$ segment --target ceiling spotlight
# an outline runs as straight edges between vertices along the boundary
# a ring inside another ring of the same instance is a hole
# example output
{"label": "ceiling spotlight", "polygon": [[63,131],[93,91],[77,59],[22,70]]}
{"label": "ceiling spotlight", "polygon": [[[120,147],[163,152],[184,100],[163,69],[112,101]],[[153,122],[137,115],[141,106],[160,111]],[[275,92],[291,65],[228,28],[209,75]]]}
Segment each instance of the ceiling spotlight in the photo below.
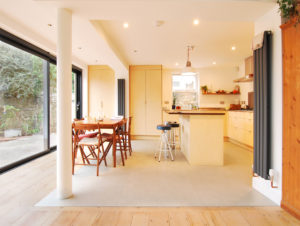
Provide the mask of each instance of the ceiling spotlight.
{"label": "ceiling spotlight", "polygon": [[193,23],[194,25],[198,25],[199,24],[199,20],[198,19],[194,19]]}
{"label": "ceiling spotlight", "polygon": [[236,49],[236,46],[232,46],[231,49],[233,51],[237,50]]}
{"label": "ceiling spotlight", "polygon": [[216,65],[216,62],[215,61],[211,64]]}
{"label": "ceiling spotlight", "polygon": [[126,21],[123,25],[124,28],[128,28],[129,26],[129,25]]}
{"label": "ceiling spotlight", "polygon": [[158,20],[154,22],[154,26],[158,27],[162,26],[165,22],[162,20]]}
{"label": "ceiling spotlight", "polygon": [[175,64],[175,66],[178,66],[179,65],[177,61]]}
{"label": "ceiling spotlight", "polygon": [[46,24],[50,27],[54,26],[53,25],[49,23],[50,24]]}
{"label": "ceiling spotlight", "polygon": [[137,50],[133,50],[134,53],[137,53],[139,51]]}

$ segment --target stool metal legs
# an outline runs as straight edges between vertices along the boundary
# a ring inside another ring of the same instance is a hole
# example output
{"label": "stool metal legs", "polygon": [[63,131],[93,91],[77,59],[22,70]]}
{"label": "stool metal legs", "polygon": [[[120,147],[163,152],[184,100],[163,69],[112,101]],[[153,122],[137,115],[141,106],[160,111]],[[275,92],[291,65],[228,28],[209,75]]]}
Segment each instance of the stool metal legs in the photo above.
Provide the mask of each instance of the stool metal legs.
{"label": "stool metal legs", "polygon": [[169,133],[170,145],[172,149],[173,151],[174,149],[174,154],[176,157],[176,147],[178,143],[176,140],[176,136],[178,135],[179,137],[179,134],[177,134],[177,127],[173,127],[170,131]]}
{"label": "stool metal legs", "polygon": [[[161,158],[161,154],[164,150],[165,154],[165,158],[167,154],[167,151],[170,155],[172,161],[174,160],[172,152],[172,148],[169,142],[168,135],[167,131],[164,131],[161,135],[160,149],[159,154],[158,160],[160,163]],[[156,157],[156,152],[155,154],[155,159]]]}

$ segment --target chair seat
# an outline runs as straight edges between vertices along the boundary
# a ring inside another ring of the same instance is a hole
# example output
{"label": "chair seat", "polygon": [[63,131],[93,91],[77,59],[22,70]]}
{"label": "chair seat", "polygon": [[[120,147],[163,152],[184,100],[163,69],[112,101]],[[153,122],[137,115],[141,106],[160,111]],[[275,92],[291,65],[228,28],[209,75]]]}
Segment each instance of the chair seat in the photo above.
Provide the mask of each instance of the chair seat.
{"label": "chair seat", "polygon": [[167,125],[171,126],[169,127],[175,128],[179,127],[179,123],[175,122],[168,122]]}
{"label": "chair seat", "polygon": [[98,144],[98,139],[97,137],[89,138],[86,137],[82,139],[78,144],[79,145],[85,145],[90,146],[92,145],[97,146]]}
{"label": "chair seat", "polygon": [[85,138],[92,138],[97,137],[98,133],[99,132],[91,132],[93,133],[89,133],[78,135],[78,137],[80,141]]}
{"label": "chair seat", "polygon": [[157,124],[157,129],[160,130],[171,130],[171,126],[162,124],[158,125]]}
{"label": "chair seat", "polygon": [[107,133],[102,133],[101,135],[102,139],[109,140],[111,140],[113,138],[113,134]]}

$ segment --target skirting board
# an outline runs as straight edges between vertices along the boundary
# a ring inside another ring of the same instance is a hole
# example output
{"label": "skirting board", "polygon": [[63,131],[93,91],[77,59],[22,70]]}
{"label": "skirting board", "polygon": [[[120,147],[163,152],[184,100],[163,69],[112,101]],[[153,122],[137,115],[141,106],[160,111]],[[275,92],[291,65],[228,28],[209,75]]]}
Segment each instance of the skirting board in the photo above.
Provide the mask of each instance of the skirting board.
{"label": "skirting board", "polygon": [[[241,147],[248,150],[249,151],[253,152],[253,147],[242,143],[235,140],[231,138],[227,137],[226,136],[227,140],[228,141]],[[225,137],[224,138],[225,140]]]}
{"label": "skirting board", "polygon": [[260,177],[253,177],[252,180],[252,187],[256,190],[262,194],[267,197],[274,202],[275,202],[279,207],[281,203],[282,193],[281,188],[273,188],[272,189],[270,180],[266,180]]}
{"label": "skirting board", "polygon": [[281,203],[281,207],[294,216],[300,220],[300,211],[297,209],[290,207],[290,206],[289,204],[284,202],[283,200]]}
{"label": "skirting board", "polygon": [[131,139],[134,140],[155,140],[160,138],[160,136],[158,135],[131,135]]}

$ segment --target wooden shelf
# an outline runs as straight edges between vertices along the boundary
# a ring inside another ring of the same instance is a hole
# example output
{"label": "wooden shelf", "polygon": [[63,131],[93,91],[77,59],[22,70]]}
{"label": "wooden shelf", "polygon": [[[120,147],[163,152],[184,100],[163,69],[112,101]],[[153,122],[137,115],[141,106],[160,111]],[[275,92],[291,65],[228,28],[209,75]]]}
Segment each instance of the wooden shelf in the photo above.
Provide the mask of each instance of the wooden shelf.
{"label": "wooden shelf", "polygon": [[233,81],[237,83],[244,82],[252,82],[254,80],[253,77],[245,78],[247,77],[241,77],[243,78],[239,78]]}
{"label": "wooden shelf", "polygon": [[240,93],[232,94],[234,93],[202,93],[202,95],[240,95]]}

